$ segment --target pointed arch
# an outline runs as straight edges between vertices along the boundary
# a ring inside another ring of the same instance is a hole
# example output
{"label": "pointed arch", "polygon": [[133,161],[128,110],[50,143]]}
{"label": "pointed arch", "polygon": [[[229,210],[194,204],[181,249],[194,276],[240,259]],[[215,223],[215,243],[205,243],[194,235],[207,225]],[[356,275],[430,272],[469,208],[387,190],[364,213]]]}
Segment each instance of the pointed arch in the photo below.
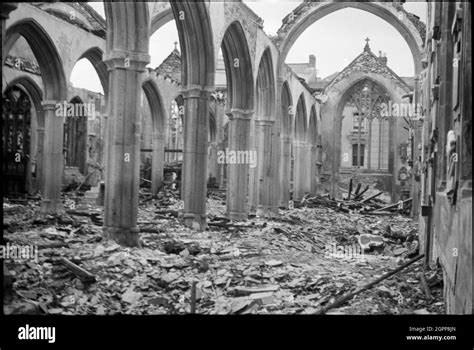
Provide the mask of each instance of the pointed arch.
{"label": "pointed arch", "polygon": [[318,141],[317,121],[317,117],[315,105],[313,104],[311,108],[309,120],[308,130],[307,137],[307,142],[312,145],[317,145]]}
{"label": "pointed arch", "polygon": [[84,58],[89,60],[93,66],[98,76],[102,86],[104,93],[104,95],[107,99],[108,93],[109,84],[108,77],[108,72],[106,64],[103,61],[103,51],[98,47],[92,47],[85,52],[81,55],[78,61]]}
{"label": "pointed arch", "polygon": [[296,140],[303,141],[306,139],[307,127],[307,114],[306,107],[305,98],[302,92],[299,98],[296,109],[296,114],[294,126],[294,136]]}
{"label": "pointed arch", "polygon": [[292,129],[294,114],[294,108],[290,88],[287,80],[282,85],[281,96],[282,119],[281,123],[282,127],[282,136],[290,136],[292,133]]}
{"label": "pointed arch", "polygon": [[258,72],[256,84],[256,115],[260,117],[271,119],[273,118],[275,109],[275,80],[273,70],[273,64],[270,49],[266,48],[261,58],[258,68]]}
{"label": "pointed arch", "polygon": [[214,47],[211,23],[206,2],[174,2],[170,2],[178,30],[183,65],[182,66],[182,83],[183,87],[190,87],[194,85],[207,88],[213,88],[215,72]]}
{"label": "pointed arch", "polygon": [[153,79],[150,78],[143,81],[142,86],[144,92],[150,107],[152,118],[152,122],[153,132],[159,132],[164,133],[165,129],[165,121],[167,117],[167,114],[165,110],[163,101],[157,85]]}
{"label": "pointed arch", "polygon": [[391,25],[397,30],[407,43],[413,56],[415,76],[422,71],[422,57],[424,45],[425,27],[424,23],[418,20],[412,15],[405,11],[401,5],[385,2],[315,2],[305,1],[284,18],[282,26],[278,31],[279,48],[281,53],[279,65],[282,67],[289,52],[294,44],[302,33],[309,27],[317,21],[327,15],[344,8],[354,8],[368,12],[384,20]]}
{"label": "pointed arch", "polygon": [[234,108],[249,110],[253,109],[253,102],[254,92],[252,71],[252,61],[250,57],[248,45],[243,29],[239,21],[234,21],[228,27],[223,37],[222,44],[222,51],[225,67],[227,83],[228,97],[228,104],[231,109]]}
{"label": "pointed arch", "polygon": [[21,76],[17,77],[10,82],[6,87],[5,85],[2,93],[12,86],[18,85],[22,86],[31,97],[36,112],[37,120],[38,127],[44,128],[44,111],[40,103],[43,101],[43,92],[36,82],[30,77],[25,75],[26,76]]}
{"label": "pointed arch", "polygon": [[66,97],[67,91],[67,83],[61,58],[55,45],[44,29],[39,25],[37,21],[31,18],[25,18],[14,23],[6,30],[5,39],[5,53],[8,53],[9,51],[20,36],[24,37],[31,49],[41,69],[44,88],[44,94],[45,100],[63,101]]}

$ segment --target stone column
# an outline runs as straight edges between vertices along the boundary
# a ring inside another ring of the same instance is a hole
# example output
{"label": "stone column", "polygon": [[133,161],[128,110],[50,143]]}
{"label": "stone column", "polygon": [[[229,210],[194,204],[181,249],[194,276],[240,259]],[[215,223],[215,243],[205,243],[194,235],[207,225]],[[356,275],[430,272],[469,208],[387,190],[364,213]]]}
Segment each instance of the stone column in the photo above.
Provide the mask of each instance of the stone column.
{"label": "stone column", "polygon": [[99,157],[101,166],[102,164],[102,169],[100,179],[102,181],[106,180],[105,179],[106,170],[107,162],[107,154],[108,156],[107,148],[108,122],[108,116],[109,114],[107,110],[107,113],[102,114],[101,119],[102,117],[102,135],[101,133],[102,141],[102,148],[100,158]]}
{"label": "stone column", "polygon": [[5,54],[4,49],[5,45],[4,44],[6,28],[6,21],[9,17],[9,14],[18,7],[18,3],[14,2],[2,2],[1,4],[1,8],[0,17],[2,24],[2,62],[3,62],[5,58]]}
{"label": "stone column", "polygon": [[290,183],[291,175],[290,177],[291,165],[291,145],[292,141],[291,137],[287,136],[283,136],[279,139],[281,139],[280,176],[280,195],[279,206],[281,207],[288,208],[288,204],[290,199]]}
{"label": "stone column", "polygon": [[41,194],[44,194],[44,143],[45,127],[37,127],[37,145],[36,164],[37,188]]}
{"label": "stone column", "polygon": [[272,124],[271,139],[272,137],[271,147],[271,151],[270,168],[269,172],[271,179],[271,186],[270,191],[271,195],[270,204],[270,211],[272,216],[275,217],[279,215],[280,186],[280,172],[281,150],[281,140],[280,135],[281,125],[277,120]]}
{"label": "stone column", "polygon": [[163,132],[152,132],[152,144],[153,142],[152,151],[152,193],[155,194],[158,190],[162,184],[163,180],[164,164],[164,140],[165,140]]}
{"label": "stone column", "polygon": [[64,116],[62,115],[56,116],[56,101],[47,100],[42,102],[44,110],[45,126],[44,144],[43,173],[44,184],[43,199],[40,210],[41,212],[51,214],[62,214],[64,210],[61,200],[61,190],[63,170],[64,165],[63,148]]}
{"label": "stone column", "polygon": [[311,184],[313,173],[312,165],[311,152],[311,146],[308,142],[304,142],[303,150],[304,154],[305,163],[303,165],[304,176],[303,179],[303,194],[310,193],[311,191]]}
{"label": "stone column", "polygon": [[311,173],[310,186],[310,192],[311,196],[315,196],[317,192],[317,183],[318,171],[317,164],[316,164],[318,160],[318,149],[317,145],[311,145],[310,148],[310,164],[311,170],[310,175]]}
{"label": "stone column", "polygon": [[413,134],[412,157],[413,164],[412,165],[411,189],[412,203],[411,215],[413,216],[414,220],[418,220],[420,204],[420,191],[421,193],[420,184],[421,186],[420,179],[415,172],[420,171],[421,164],[420,160],[421,156],[421,151],[417,145],[421,145],[421,140],[422,136],[421,132],[422,128],[422,121],[418,120],[418,117],[420,117],[421,111],[418,110],[418,105],[420,102],[420,76],[416,75],[414,81],[414,90],[413,103],[415,107],[415,117]]}
{"label": "stone column", "polygon": [[113,52],[107,52],[104,62],[108,65],[109,75],[109,96],[106,157],[104,216],[104,234],[107,238],[111,238],[124,246],[139,246],[139,229],[137,225],[139,181],[141,120],[140,115],[140,105],[142,75],[149,60],[149,55],[130,52]]}
{"label": "stone column", "polygon": [[304,183],[305,179],[305,167],[307,167],[307,159],[305,156],[305,142],[297,140],[293,140],[294,158],[294,173],[293,180],[294,178],[293,193],[293,201],[299,201],[303,198],[304,194],[305,187]]}
{"label": "stone column", "polygon": [[272,145],[273,139],[272,134],[274,121],[270,120],[264,120],[260,119],[255,121],[255,130],[257,147],[257,153],[256,182],[258,182],[257,189],[257,215],[264,217],[271,217],[275,216],[273,205],[273,196],[272,191],[273,187],[272,164]]}
{"label": "stone column", "polygon": [[253,111],[248,110],[232,109],[229,115],[229,152],[235,151],[239,159],[245,154],[248,162],[237,164],[228,164],[227,193],[227,214],[230,219],[239,220],[246,220],[248,216],[247,207],[247,197],[249,189],[249,175],[250,161],[255,160],[258,165],[259,159],[256,155],[256,150],[250,148],[250,125]]}
{"label": "stone column", "polygon": [[184,200],[184,206],[183,217],[185,225],[194,229],[202,231],[206,229],[206,221],[207,165],[207,143],[209,123],[209,102],[210,90],[205,90],[198,86],[189,88],[183,93],[185,109],[184,122],[184,138],[182,180],[182,197]]}
{"label": "stone column", "polygon": [[249,202],[249,214],[255,215],[257,207],[258,201],[258,187],[259,189],[258,182],[258,162],[260,161],[262,154],[258,144],[257,130],[256,125],[256,121],[252,120],[250,124],[250,133],[251,137],[250,144],[251,149],[257,151],[257,167],[249,169],[249,190],[248,194]]}
{"label": "stone column", "polygon": [[[224,173],[226,164],[217,163],[217,182],[220,189],[226,188],[225,187],[226,185],[224,179]],[[221,141],[217,143],[217,152],[222,151],[220,152],[225,152],[224,142]]]}
{"label": "stone column", "polygon": [[209,151],[208,158],[208,173],[206,178],[209,179],[210,176],[214,176],[217,180],[218,176],[217,171],[218,173],[217,166],[217,142],[215,141],[211,141],[213,142],[209,142],[208,147]]}

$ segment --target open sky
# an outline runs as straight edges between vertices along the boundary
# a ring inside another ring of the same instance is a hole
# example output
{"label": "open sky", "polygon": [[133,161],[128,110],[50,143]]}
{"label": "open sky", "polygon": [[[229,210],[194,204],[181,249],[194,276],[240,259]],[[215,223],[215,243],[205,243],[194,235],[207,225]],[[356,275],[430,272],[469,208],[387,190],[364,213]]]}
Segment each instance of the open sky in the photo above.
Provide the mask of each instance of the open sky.
{"label": "open sky", "polygon": [[[370,40],[369,45],[374,53],[381,51],[386,53],[388,60],[388,64],[399,76],[412,76],[414,72],[414,66],[411,53],[406,42],[394,27],[380,18],[365,11],[354,9],[343,9],[325,16],[308,28],[296,41],[288,55],[286,62],[291,63],[308,62],[308,55],[315,54],[318,76],[323,78],[343,68],[362,52],[367,36]],[[244,1],[254,12],[264,20],[264,29],[267,34],[275,34],[281,25],[281,20],[303,1],[294,1],[257,0],[258,1]],[[174,21],[171,21],[157,31],[151,38],[150,43],[151,67],[156,67],[169,55],[174,48],[174,42],[179,40]],[[103,92],[99,80],[90,62],[85,59],[78,62],[71,76],[71,81],[74,86],[86,88],[93,91]],[[403,5],[407,11],[416,14],[424,23],[426,16],[426,4],[423,0],[414,2],[407,2]],[[100,15],[105,16],[102,2],[88,2]]]}

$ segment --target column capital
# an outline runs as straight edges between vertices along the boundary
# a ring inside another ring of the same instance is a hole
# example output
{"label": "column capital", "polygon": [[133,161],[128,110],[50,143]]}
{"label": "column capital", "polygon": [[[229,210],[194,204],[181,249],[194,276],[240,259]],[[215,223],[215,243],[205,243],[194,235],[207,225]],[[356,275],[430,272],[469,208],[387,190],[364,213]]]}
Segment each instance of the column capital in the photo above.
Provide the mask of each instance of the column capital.
{"label": "column capital", "polygon": [[61,103],[54,100],[45,100],[40,102],[43,108],[43,110],[55,110],[58,103]]}
{"label": "column capital", "polygon": [[146,66],[150,61],[150,55],[146,53],[133,52],[129,51],[114,50],[112,51],[107,51],[104,56],[103,62],[106,64],[109,71],[117,69],[124,69],[133,70],[139,72],[146,72]]}
{"label": "column capital", "polygon": [[225,112],[225,113],[229,118],[231,120],[251,120],[254,112],[253,110],[246,110],[242,109],[234,108],[232,109]]}
{"label": "column capital", "polygon": [[293,140],[293,145],[296,147],[304,147],[306,146],[306,142],[301,140]]}
{"label": "column capital", "polygon": [[195,84],[189,84],[186,86],[182,88],[184,89],[180,89],[184,99],[191,98],[196,98],[207,99],[209,98],[211,93],[215,90],[213,87],[197,85]]}
{"label": "column capital", "polygon": [[45,127],[37,127],[37,133],[42,134],[44,134],[45,130]]}
{"label": "column capital", "polygon": [[152,132],[152,138],[155,139],[164,139],[165,135],[165,133],[161,131],[157,132],[153,131],[155,132]]}
{"label": "column capital", "polygon": [[272,126],[275,122],[274,120],[264,119],[256,119],[255,121],[256,125],[263,126]]}
{"label": "column capital", "polygon": [[14,2],[2,2],[1,7],[1,19],[4,20],[8,19],[9,17],[10,12],[11,12],[16,9],[17,9],[18,5],[18,3]]}

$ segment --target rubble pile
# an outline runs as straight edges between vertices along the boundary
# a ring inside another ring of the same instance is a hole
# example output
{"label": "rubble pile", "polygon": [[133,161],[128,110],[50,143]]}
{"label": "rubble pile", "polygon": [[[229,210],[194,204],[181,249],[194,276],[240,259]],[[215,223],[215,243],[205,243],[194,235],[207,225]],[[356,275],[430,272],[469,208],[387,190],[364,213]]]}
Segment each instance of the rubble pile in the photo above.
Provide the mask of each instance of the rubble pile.
{"label": "rubble pile", "polygon": [[[351,208],[346,212],[319,198],[308,200],[299,208],[285,211],[276,219],[254,218],[246,222],[234,222],[225,218],[225,208],[220,197],[208,196],[209,229],[204,232],[195,232],[182,225],[178,218],[182,203],[171,193],[155,198],[141,197],[138,222],[141,232],[141,248],[126,248],[102,237],[102,208],[91,204],[72,205],[73,201],[65,200],[67,214],[60,217],[38,216],[39,201],[30,200],[27,205],[4,203],[4,239],[8,244],[33,245],[38,248],[38,261],[6,260],[6,267],[13,277],[12,294],[5,296],[4,313],[9,314],[182,314],[194,312],[200,314],[314,314],[337,299],[404,263],[419,253],[416,228],[411,219],[400,215],[373,216]],[[391,314],[444,313],[441,271],[435,267],[426,271],[421,260],[401,272],[363,292],[336,308],[328,310],[326,314]]]}

